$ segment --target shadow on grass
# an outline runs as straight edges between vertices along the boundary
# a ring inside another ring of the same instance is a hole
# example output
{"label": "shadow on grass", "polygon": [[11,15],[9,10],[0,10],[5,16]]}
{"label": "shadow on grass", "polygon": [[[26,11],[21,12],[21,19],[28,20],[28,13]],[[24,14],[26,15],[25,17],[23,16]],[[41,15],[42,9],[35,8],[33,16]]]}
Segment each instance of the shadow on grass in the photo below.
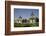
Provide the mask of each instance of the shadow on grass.
{"label": "shadow on grass", "polygon": [[38,27],[39,25],[38,21],[37,23],[26,24],[22,24],[18,23],[20,24],[14,23],[14,27]]}

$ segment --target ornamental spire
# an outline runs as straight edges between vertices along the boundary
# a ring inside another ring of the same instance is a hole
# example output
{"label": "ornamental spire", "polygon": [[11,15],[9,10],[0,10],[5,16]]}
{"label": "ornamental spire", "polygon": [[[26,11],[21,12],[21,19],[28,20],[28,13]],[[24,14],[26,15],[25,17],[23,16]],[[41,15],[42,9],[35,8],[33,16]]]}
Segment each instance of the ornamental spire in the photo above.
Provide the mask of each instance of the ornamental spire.
{"label": "ornamental spire", "polygon": [[34,13],[33,10],[31,16],[34,16]]}

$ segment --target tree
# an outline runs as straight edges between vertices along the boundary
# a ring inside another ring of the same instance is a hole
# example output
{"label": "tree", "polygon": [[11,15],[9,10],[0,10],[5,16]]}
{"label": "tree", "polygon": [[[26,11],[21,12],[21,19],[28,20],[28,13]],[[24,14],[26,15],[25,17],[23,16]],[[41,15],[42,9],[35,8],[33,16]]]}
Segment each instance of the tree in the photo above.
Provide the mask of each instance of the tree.
{"label": "tree", "polygon": [[27,23],[27,19],[23,19],[22,21],[23,23]]}
{"label": "tree", "polygon": [[39,20],[36,16],[36,22],[39,22]]}

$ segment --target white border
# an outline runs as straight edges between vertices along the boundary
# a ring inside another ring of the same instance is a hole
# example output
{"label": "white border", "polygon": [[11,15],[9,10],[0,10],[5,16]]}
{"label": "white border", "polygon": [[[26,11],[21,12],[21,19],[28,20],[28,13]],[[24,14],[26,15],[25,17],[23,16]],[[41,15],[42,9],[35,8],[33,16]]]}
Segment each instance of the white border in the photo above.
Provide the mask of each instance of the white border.
{"label": "white border", "polygon": [[[28,6],[16,5],[11,5],[11,31],[24,31],[35,30],[42,30],[42,25],[41,27],[42,23],[42,7],[40,6]],[[15,27],[14,29],[14,8],[18,8],[29,9],[39,9],[39,27]]]}

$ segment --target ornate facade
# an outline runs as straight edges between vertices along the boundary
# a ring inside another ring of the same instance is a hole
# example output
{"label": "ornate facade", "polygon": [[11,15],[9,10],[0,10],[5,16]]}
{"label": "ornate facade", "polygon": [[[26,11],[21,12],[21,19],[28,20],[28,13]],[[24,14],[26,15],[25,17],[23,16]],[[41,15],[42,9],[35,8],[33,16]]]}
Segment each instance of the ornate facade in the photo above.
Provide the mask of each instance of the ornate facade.
{"label": "ornate facade", "polygon": [[24,23],[23,24],[31,23],[35,23],[36,22],[36,18],[39,18],[35,16],[33,12],[32,11],[31,17],[30,17],[27,19],[22,19],[22,17],[20,15],[17,19],[16,17],[14,21],[16,22],[14,23],[22,23],[20,24]]}

